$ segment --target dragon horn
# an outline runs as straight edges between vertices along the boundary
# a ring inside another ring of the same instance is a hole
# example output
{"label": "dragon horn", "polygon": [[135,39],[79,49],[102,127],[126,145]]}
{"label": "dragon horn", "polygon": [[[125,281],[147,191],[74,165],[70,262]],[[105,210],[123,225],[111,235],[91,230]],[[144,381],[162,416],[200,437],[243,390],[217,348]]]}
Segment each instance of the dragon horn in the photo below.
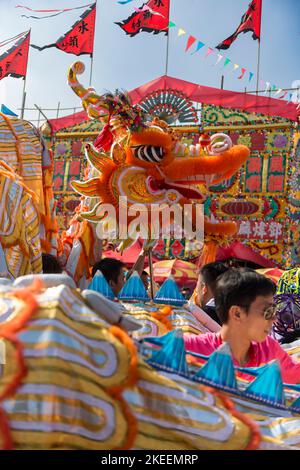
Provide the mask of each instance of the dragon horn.
{"label": "dragon horn", "polygon": [[85,66],[82,62],[78,61],[69,66],[68,77],[68,83],[76,95],[80,97],[82,101],[82,104],[88,115],[92,118],[99,118],[103,114],[103,110],[108,110],[109,106],[105,98],[100,95],[96,94],[95,90],[91,88],[86,89],[78,82],[77,75],[83,74],[85,70]]}
{"label": "dragon horn", "polygon": [[93,146],[89,144],[87,144],[85,150],[85,154],[88,160],[93,167],[100,172],[102,172],[106,169],[110,169],[110,171],[113,171],[116,167],[113,161],[103,153],[97,152]]}

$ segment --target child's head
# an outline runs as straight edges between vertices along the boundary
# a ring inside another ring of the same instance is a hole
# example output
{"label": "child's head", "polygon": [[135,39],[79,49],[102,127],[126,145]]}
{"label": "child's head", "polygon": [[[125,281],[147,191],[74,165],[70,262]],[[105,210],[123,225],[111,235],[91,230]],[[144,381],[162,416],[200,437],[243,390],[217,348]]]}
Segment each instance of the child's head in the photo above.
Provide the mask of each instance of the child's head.
{"label": "child's head", "polygon": [[202,307],[204,307],[208,301],[214,298],[216,283],[217,278],[229,269],[223,262],[216,262],[208,263],[201,268],[199,274],[197,286],[197,294],[199,305]]}
{"label": "child's head", "polygon": [[269,279],[248,268],[232,268],[219,277],[216,284],[215,297],[216,310],[221,322],[238,331],[251,341],[255,341],[260,342],[264,340],[270,331],[275,318],[275,306],[273,298],[276,290],[275,284]]}
{"label": "child's head", "polygon": [[93,265],[92,274],[93,278],[98,270],[100,270],[116,296],[117,296],[125,283],[125,264],[117,259],[111,258],[105,258]]}

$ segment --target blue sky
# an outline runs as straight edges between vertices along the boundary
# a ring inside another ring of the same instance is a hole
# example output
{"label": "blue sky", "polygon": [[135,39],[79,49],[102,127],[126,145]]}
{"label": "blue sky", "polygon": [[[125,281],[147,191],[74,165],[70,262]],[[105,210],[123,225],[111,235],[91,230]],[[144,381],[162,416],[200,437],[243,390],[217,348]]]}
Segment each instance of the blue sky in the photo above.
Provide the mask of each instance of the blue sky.
{"label": "blue sky", "polygon": [[[207,86],[220,87],[221,75],[225,75],[224,88],[236,91],[255,88],[256,75],[249,85],[247,73],[242,81],[237,79],[240,71],[233,73],[231,65],[222,70],[224,58],[218,66],[214,66],[217,58],[216,53],[204,60],[206,47],[196,54],[185,53],[185,46],[189,33],[209,46],[213,47],[234,32],[250,0],[171,0],[170,18],[177,26],[185,29],[186,35],[178,37],[178,27],[170,30],[169,49],[168,75]],[[166,38],[164,34],[155,35],[143,32],[132,38],[126,35],[114,22],[126,19],[133,11],[133,7],[140,7],[144,0],[134,0],[126,5],[119,5],[116,0],[98,0],[95,43],[93,85],[99,93],[106,89],[113,90],[117,87],[130,90],[164,74],[166,62]],[[263,0],[263,8],[261,42],[261,61],[260,78],[282,88],[291,87],[292,82],[300,79],[300,56],[299,51],[300,29],[300,0]],[[67,67],[77,58],[53,48],[40,52],[31,48],[29,58],[27,82],[27,106],[33,107],[34,102],[42,108],[56,107],[59,101],[61,107],[81,106],[79,101],[66,84]],[[18,3],[34,9],[75,7],[89,3],[90,0],[0,0],[0,42],[32,27],[32,43],[42,45],[54,42],[70,28],[84,10],[69,12],[57,17],[37,21],[21,18],[22,10],[14,8]],[[221,52],[225,57],[256,74],[257,54],[257,42],[252,39],[251,33],[240,35],[233,45],[226,51]],[[0,83],[0,101],[13,109],[19,108],[21,104],[23,82],[19,79],[4,78]],[[80,59],[87,64],[87,71],[80,79],[88,86],[90,59],[83,55]],[[46,112],[50,118],[54,117],[54,113]],[[30,118],[33,114],[27,113],[25,117]]]}

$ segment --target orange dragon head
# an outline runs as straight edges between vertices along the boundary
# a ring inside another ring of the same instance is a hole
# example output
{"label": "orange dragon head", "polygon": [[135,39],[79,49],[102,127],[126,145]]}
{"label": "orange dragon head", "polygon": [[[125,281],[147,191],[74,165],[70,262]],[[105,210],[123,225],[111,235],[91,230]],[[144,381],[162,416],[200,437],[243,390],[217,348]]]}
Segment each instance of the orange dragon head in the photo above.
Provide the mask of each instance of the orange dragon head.
{"label": "orange dragon head", "polygon": [[[166,203],[170,205],[177,203],[181,205],[196,200],[205,200],[198,186],[203,183],[208,187],[228,179],[235,174],[249,156],[249,149],[242,145],[234,145],[226,134],[217,134],[207,139],[205,153],[203,149],[204,138],[193,150],[193,154],[183,158],[177,156],[178,137],[166,123],[156,118],[149,120],[139,106],[132,106],[128,96],[122,93],[99,95],[91,88],[86,89],[78,82],[77,75],[83,73],[84,67],[81,62],[76,62],[69,69],[69,84],[82,101],[83,106],[90,118],[99,119],[105,123],[104,129],[93,145],[86,145],[86,155],[90,163],[97,171],[97,176],[89,180],[72,182],[73,188],[83,196],[100,198],[101,202],[113,204],[117,209],[120,196],[126,196],[129,204],[142,203],[147,206]],[[214,236],[231,235],[235,233],[236,227],[234,222],[213,223],[206,219],[205,224],[205,232]],[[97,213],[100,203],[91,212],[81,213],[81,218],[94,222],[102,220],[104,215]]]}

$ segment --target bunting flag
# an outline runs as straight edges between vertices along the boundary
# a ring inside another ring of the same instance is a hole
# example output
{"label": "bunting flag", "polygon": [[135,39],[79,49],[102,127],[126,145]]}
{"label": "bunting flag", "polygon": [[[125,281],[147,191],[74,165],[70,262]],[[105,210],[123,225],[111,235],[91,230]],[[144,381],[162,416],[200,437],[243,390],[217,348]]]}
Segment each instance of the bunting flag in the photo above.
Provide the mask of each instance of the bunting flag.
{"label": "bunting flag", "polygon": [[221,59],[222,61],[223,55],[222,54],[217,54],[218,56],[218,58],[215,64],[213,65],[216,66],[220,63]]}
{"label": "bunting flag", "polygon": [[30,31],[23,33],[23,34],[11,48],[5,52],[0,56],[0,80],[5,77],[10,76],[15,78],[26,77],[28,58],[29,47],[30,41]]}
{"label": "bunting flag", "polygon": [[92,5],[93,4],[87,4],[89,5],[85,5],[77,7],[61,9],[46,9],[38,10],[30,8],[26,6],[20,5],[18,5],[14,8],[21,8],[31,12],[40,13],[53,13],[50,15],[36,16],[30,15],[26,15],[22,14],[21,17],[36,19],[40,20],[41,19],[49,18],[63,14],[63,13],[88,7]]}
{"label": "bunting flag", "polygon": [[149,32],[156,34],[163,32],[168,35],[169,19],[170,0],[150,0],[145,4],[143,4],[141,8],[136,10],[132,15],[122,22],[116,22],[116,24],[122,28],[127,35],[134,36],[142,31]]}
{"label": "bunting flag", "polygon": [[226,58],[224,62],[223,68],[224,68],[228,65],[230,65],[228,64],[232,61],[228,58]]}
{"label": "bunting flag", "polygon": [[196,39],[194,36],[189,36],[189,38],[188,38],[185,50],[186,53],[190,47],[195,43]]}
{"label": "bunting flag", "polygon": [[286,96],[288,92],[289,91],[285,91],[280,97],[279,95],[279,99],[284,99]]}
{"label": "bunting flag", "polygon": [[204,56],[205,59],[214,52],[213,48],[209,47],[208,47],[205,57]]}
{"label": "bunting flag", "polygon": [[242,72],[240,76],[239,75],[238,79],[242,79],[243,78],[246,71],[246,69],[245,68],[241,68]]}
{"label": "bunting flag", "polygon": [[90,8],[81,15],[80,18],[65,35],[58,39],[56,43],[40,47],[35,45],[30,46],[40,51],[48,48],[55,47],[65,52],[79,56],[85,54],[93,54],[95,28],[96,10],[96,2],[90,6]]}
{"label": "bunting flag", "polygon": [[13,116],[17,117],[17,114],[16,114],[6,106],[3,104],[2,103],[0,110],[0,112],[4,114],[9,116]]}
{"label": "bunting flag", "polygon": [[178,37],[182,36],[182,35],[186,34],[186,32],[183,28],[179,28],[178,33]]}
{"label": "bunting flag", "polygon": [[266,82],[265,95],[267,93],[271,86],[271,83],[270,82]]}
{"label": "bunting flag", "polygon": [[245,14],[242,16],[240,25],[234,33],[229,37],[220,43],[215,47],[218,49],[228,49],[231,45],[236,39],[239,34],[243,32],[244,33],[251,31],[253,33],[252,37],[255,41],[256,39],[260,40],[261,24],[261,20],[262,0],[252,0]]}
{"label": "bunting flag", "polygon": [[[185,53],[191,48],[193,44],[197,43],[196,49],[191,54],[191,55],[195,54],[207,44],[199,40],[195,37],[189,33],[185,48]],[[280,88],[278,89],[276,85],[271,86],[271,82],[266,82],[260,78],[259,82],[261,88],[265,88],[265,95],[269,91],[274,92],[277,90],[275,97],[284,91]],[[244,78],[246,72],[250,73],[249,74],[248,80],[249,84],[253,78],[255,74],[243,67],[238,64],[234,64],[231,73],[233,73],[241,67],[241,73],[237,78],[240,80]],[[223,69],[233,62],[228,58],[224,58],[224,55],[218,52],[216,62],[211,66],[217,66],[223,58],[224,62],[222,68]],[[177,27],[177,36],[179,37],[187,34],[187,31],[181,27],[179,27],[171,21],[169,21],[169,28],[173,27]],[[204,58],[205,59],[215,51],[212,47],[206,46],[208,47]],[[287,91],[280,96],[278,96],[278,99],[284,99],[287,95]],[[288,103],[291,99],[290,97]]]}
{"label": "bunting flag", "polygon": [[192,54],[194,54],[198,52],[199,50],[205,46],[205,43],[204,43],[200,41],[198,41],[196,49]]}

